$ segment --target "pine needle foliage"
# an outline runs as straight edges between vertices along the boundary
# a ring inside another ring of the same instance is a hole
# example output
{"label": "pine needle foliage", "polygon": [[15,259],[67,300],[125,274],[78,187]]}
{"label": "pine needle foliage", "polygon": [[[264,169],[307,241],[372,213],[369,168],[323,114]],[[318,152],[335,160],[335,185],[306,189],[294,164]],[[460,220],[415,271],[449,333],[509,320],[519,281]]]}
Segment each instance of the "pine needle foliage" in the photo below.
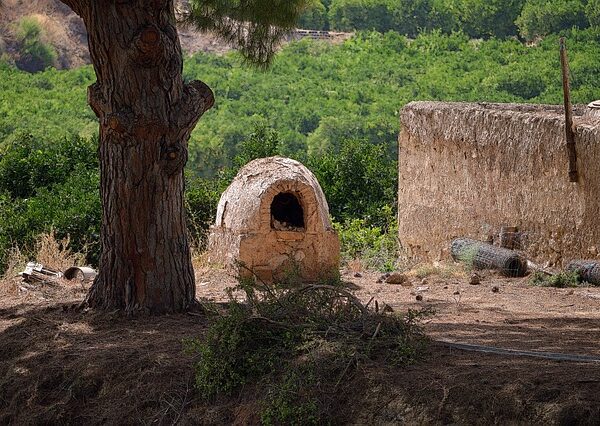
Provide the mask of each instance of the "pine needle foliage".
{"label": "pine needle foliage", "polygon": [[296,25],[301,15],[309,5],[308,0],[191,0],[189,9],[184,16],[183,22],[203,32],[209,32],[237,48],[248,62],[263,68],[269,65],[277,47],[283,39]]}

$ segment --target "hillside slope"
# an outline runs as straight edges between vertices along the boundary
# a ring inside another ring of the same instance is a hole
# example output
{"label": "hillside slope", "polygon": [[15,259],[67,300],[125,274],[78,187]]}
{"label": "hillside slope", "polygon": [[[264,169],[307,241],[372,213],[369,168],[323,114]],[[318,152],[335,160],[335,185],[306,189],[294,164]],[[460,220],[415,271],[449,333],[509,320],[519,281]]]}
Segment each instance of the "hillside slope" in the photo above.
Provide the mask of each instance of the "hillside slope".
{"label": "hillside slope", "polygon": [[[5,0],[5,6],[0,16],[0,57],[4,53],[10,61],[18,62],[23,58],[22,46],[19,40],[19,26],[23,18],[31,18],[36,21],[42,29],[41,40],[52,47],[56,52],[56,59],[53,65],[59,69],[67,69],[79,67],[90,63],[90,59],[87,44],[87,35],[86,30],[81,19],[66,6],[57,0]],[[203,52],[222,53],[231,50],[227,45],[214,37],[185,28],[180,28],[180,37],[183,50],[187,55],[202,51]]]}

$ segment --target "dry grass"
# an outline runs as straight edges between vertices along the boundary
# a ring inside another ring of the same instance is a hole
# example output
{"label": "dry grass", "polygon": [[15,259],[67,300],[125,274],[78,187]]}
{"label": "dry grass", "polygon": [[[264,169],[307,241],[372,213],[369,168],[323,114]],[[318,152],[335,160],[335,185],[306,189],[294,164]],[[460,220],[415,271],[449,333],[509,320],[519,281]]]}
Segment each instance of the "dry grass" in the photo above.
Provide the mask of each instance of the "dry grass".
{"label": "dry grass", "polygon": [[85,257],[85,253],[73,253],[69,247],[70,239],[67,237],[60,240],[56,238],[54,231],[40,235],[36,245],[36,261],[46,266],[56,270],[63,271],[68,268],[75,265],[80,266],[84,265]]}
{"label": "dry grass", "polygon": [[351,272],[355,273],[364,271],[366,269],[362,260],[358,258],[356,258],[347,262],[347,267]]}
{"label": "dry grass", "polygon": [[195,271],[198,271],[210,268],[211,265],[208,258],[208,252],[199,250],[192,248],[192,254],[191,252],[192,260],[192,265]]}
{"label": "dry grass", "polygon": [[20,282],[20,278],[18,275],[22,270],[27,261],[26,257],[23,255],[18,247],[15,247],[9,252],[8,257],[7,268],[4,274],[0,279],[0,296],[16,295],[18,291],[18,283]]}
{"label": "dry grass", "polygon": [[[54,270],[63,271],[70,267],[75,265],[80,266],[84,264],[85,254],[81,253],[73,253],[69,247],[69,237],[61,240],[56,238],[54,231],[49,231],[51,232],[40,235],[36,243],[35,257],[32,259],[25,256],[17,246],[12,249],[9,254],[7,268],[4,274],[0,279],[0,295],[5,296],[16,296],[24,292],[29,292],[20,285],[22,281],[19,275],[24,269],[26,265],[29,261],[34,261]],[[73,285],[59,280],[51,293],[59,296],[63,292],[62,287],[67,287],[72,289]],[[50,294],[48,291],[42,291],[46,297]],[[45,289],[40,288],[40,290],[49,290]]]}
{"label": "dry grass", "polygon": [[438,276],[442,278],[465,278],[467,275],[465,270],[462,265],[440,263],[438,262],[431,263],[419,264],[413,267],[407,274],[409,276],[413,276],[420,279],[426,278],[432,276]]}

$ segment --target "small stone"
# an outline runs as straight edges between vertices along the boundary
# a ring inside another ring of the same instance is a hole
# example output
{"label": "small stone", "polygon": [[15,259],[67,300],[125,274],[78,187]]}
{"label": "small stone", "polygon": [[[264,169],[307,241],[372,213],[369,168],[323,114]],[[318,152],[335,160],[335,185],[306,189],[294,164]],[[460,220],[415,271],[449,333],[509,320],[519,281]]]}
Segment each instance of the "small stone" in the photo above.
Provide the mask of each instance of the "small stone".
{"label": "small stone", "polygon": [[492,289],[492,292],[495,293],[499,293],[500,290],[498,286],[494,286]]}
{"label": "small stone", "polygon": [[416,300],[418,301],[422,301],[423,300],[423,296],[421,294],[417,294],[416,296]]}
{"label": "small stone", "polygon": [[479,275],[475,273],[474,272],[471,276],[469,283],[469,284],[473,285],[477,285],[481,284],[481,279]]}
{"label": "small stone", "polygon": [[455,295],[460,295],[460,290],[459,292],[458,290],[453,293]]}
{"label": "small stone", "polygon": [[407,279],[405,275],[401,273],[393,273],[386,278],[385,282],[389,284],[403,284]]}
{"label": "small stone", "polygon": [[443,289],[448,289],[448,286],[444,286]]}
{"label": "small stone", "polygon": [[354,275],[354,277],[359,278],[361,278],[363,276],[360,272],[356,272]]}

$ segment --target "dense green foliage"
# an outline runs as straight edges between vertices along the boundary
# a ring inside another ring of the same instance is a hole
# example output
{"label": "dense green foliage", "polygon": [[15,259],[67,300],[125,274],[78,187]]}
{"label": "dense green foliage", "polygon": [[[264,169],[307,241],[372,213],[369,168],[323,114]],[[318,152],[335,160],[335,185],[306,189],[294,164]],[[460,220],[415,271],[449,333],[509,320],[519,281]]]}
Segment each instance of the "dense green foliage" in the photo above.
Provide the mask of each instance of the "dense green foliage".
{"label": "dense green foliage", "polygon": [[[203,175],[212,176],[218,168],[229,164],[236,155],[240,143],[258,121],[277,130],[280,138],[279,152],[302,160],[306,157],[338,152],[342,141],[348,139],[366,141],[373,145],[384,146],[391,156],[395,156],[397,135],[399,130],[398,110],[410,100],[434,99],[441,100],[534,102],[559,104],[562,100],[557,36],[550,36],[535,47],[528,47],[515,40],[500,41],[494,40],[476,42],[461,34],[445,35],[436,32],[419,36],[413,41],[392,32],[384,34],[363,32],[342,45],[336,46],[306,40],[290,45],[281,52],[268,72],[261,72],[240,66],[235,56],[196,55],[186,62],[185,73],[187,78],[202,78],[214,89],[217,100],[216,106],[203,117],[192,136],[191,167]],[[574,102],[588,102],[597,97],[595,78],[600,73],[595,58],[600,52],[598,30],[571,31],[568,42],[573,78]]]}
{"label": "dense green foliage", "polygon": [[399,244],[397,237],[398,231],[395,219],[393,215],[391,206],[386,206],[382,211],[389,214],[387,222],[382,225],[374,225],[368,222],[364,219],[347,219],[342,223],[335,223],[335,228],[339,235],[341,246],[341,256],[343,260],[347,262],[357,260],[361,262],[361,268],[386,272],[392,271],[398,267]]}
{"label": "dense green foliage", "polygon": [[99,177],[95,139],[85,139],[77,137],[63,138],[52,140],[22,136],[0,146],[0,270],[10,247],[18,244],[27,255],[33,250],[36,237],[40,234],[54,229],[58,238],[70,237],[71,249],[87,253],[90,262],[97,263],[99,255],[100,200],[98,191]]}
{"label": "dense green foliage", "polygon": [[[190,145],[190,170],[199,175],[214,176],[223,166],[231,166],[241,143],[257,125],[275,129],[279,136],[278,152],[305,160],[307,155],[339,152],[340,144],[345,139],[357,140],[384,147],[393,156],[396,151],[396,140],[399,129],[398,111],[407,102],[420,99],[560,103],[562,98],[556,36],[549,36],[535,47],[528,47],[515,40],[500,41],[494,40],[476,42],[461,34],[445,35],[434,33],[419,36],[413,42],[390,31],[386,34],[364,33],[341,45],[335,46],[307,40],[291,44],[278,55],[271,69],[265,72],[242,66],[237,56],[198,54],[187,60],[185,66],[186,79],[201,78],[213,88],[218,103],[201,120],[193,133]],[[89,67],[68,71],[47,70],[32,76],[3,65],[0,69],[0,140],[10,139],[21,130],[43,138],[56,138],[73,133],[87,137],[95,133],[97,125],[94,115],[86,104],[86,88],[95,79]],[[595,59],[600,55],[599,30],[571,31],[568,41],[573,80],[573,96],[576,103],[589,102],[597,97],[597,83],[600,70]]]}
{"label": "dense green foliage", "polygon": [[588,3],[586,7],[586,15],[588,19],[591,26],[600,26],[600,0],[588,0]]}
{"label": "dense green foliage", "polygon": [[308,163],[309,167],[318,178],[330,204],[330,213],[339,221],[350,220],[354,218],[362,218],[369,224],[386,225],[389,221],[389,216],[385,211],[385,207],[393,205],[396,198],[397,178],[397,170],[395,158],[390,156],[383,145],[371,145],[368,140],[359,141],[343,138],[338,147],[338,152],[328,151],[323,154],[311,157]]}
{"label": "dense green foliage", "polygon": [[51,68],[39,73],[33,74],[22,72],[6,64],[0,63],[0,131],[0,144],[12,140],[18,135],[24,133],[32,134],[36,138],[44,140],[59,139],[67,135],[74,134],[86,137],[91,137],[97,133],[98,126],[95,115],[87,105],[87,87],[95,81],[94,73],[90,66],[68,71],[61,71]]}
{"label": "dense green foliage", "polygon": [[401,0],[333,0],[329,2],[314,0],[299,23],[302,28],[321,29],[331,29],[341,31],[372,30],[381,32],[394,31],[415,38],[421,31],[440,30],[444,32],[461,31],[474,38],[504,37],[519,36],[529,39],[574,27],[582,29],[592,25],[598,25],[598,0]]}
{"label": "dense green foliage", "polygon": [[529,40],[552,33],[561,31],[562,29],[574,27],[585,28],[589,22],[585,14],[586,4],[580,0],[557,0],[550,2],[546,0],[528,0],[525,5],[521,14],[516,22],[523,37]]}
{"label": "dense green foliage", "polygon": [[[317,176],[328,199],[333,219],[339,223],[346,257],[371,257],[369,264],[388,270],[391,241],[385,234],[394,227],[398,117],[399,109],[410,100],[503,101],[546,103],[562,102],[557,35],[549,36],[535,46],[527,46],[515,40],[474,41],[459,33],[447,35],[437,32],[419,35],[414,41],[394,33],[361,33],[340,46],[305,40],[287,45],[267,72],[242,66],[239,56],[199,54],[185,60],[185,78],[201,78],[213,88],[218,103],[201,119],[190,140],[186,204],[190,213],[190,228],[200,244],[208,223],[212,222],[219,195],[242,165],[254,158],[276,154],[290,156],[304,162]],[[0,66],[0,215],[0,252],[14,243],[29,245],[37,233],[55,227],[58,237],[69,234],[77,250],[90,243],[90,262],[97,260],[99,216],[98,178],[95,142],[91,139],[97,132],[97,121],[86,103],[86,88],[95,78],[90,67],[67,71],[48,70],[30,75],[5,64]],[[596,29],[570,31],[567,35],[571,66],[573,101],[584,104],[598,97],[600,32]]]}
{"label": "dense green foliage", "polygon": [[311,0],[308,2],[308,6],[305,12],[301,15],[297,25],[299,28],[308,29],[327,30],[329,28],[327,14],[327,9],[323,3],[319,0]]}

